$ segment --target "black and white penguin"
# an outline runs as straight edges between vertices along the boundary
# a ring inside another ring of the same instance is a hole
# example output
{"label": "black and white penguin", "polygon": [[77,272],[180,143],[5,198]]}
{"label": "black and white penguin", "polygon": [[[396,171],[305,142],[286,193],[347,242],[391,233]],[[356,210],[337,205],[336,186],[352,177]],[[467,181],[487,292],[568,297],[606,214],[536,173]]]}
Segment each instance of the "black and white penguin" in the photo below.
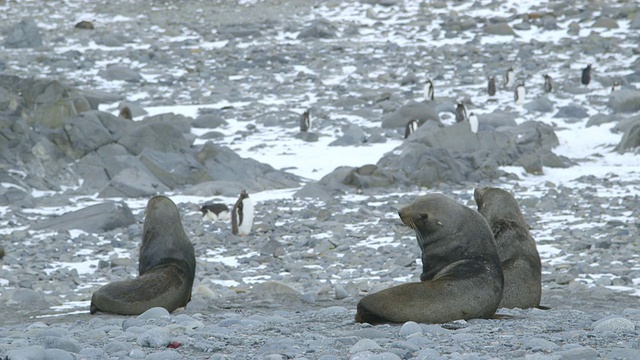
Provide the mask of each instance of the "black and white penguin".
{"label": "black and white penguin", "polygon": [[300,120],[300,132],[306,132],[310,129],[311,125],[310,110],[308,109],[301,115]]}
{"label": "black and white penguin", "polygon": [[512,88],[515,84],[515,73],[512,67],[509,67],[506,72],[505,75],[504,87],[507,88]]}
{"label": "black and white penguin", "polygon": [[246,236],[251,232],[254,216],[254,207],[250,198],[245,189],[241,193],[232,210],[231,218],[232,226],[232,233],[235,235]]}
{"label": "black and white penguin", "polygon": [[429,78],[427,81],[427,82],[424,87],[423,93],[424,97],[427,101],[433,101],[434,99],[434,88],[432,80]]}
{"label": "black and white penguin", "polygon": [[205,219],[215,222],[216,221],[224,221],[229,220],[230,216],[229,209],[227,205],[220,203],[215,203],[211,204],[206,204],[200,207],[199,210],[202,214]]}
{"label": "black and white penguin", "polygon": [[514,96],[516,105],[517,104],[522,104],[524,100],[526,93],[525,84],[524,86],[524,81],[521,81],[516,87],[514,91]]}
{"label": "black and white penguin", "polygon": [[552,83],[552,79],[549,75],[545,74],[543,75],[544,79],[544,91],[545,93],[549,93],[552,91],[553,87]]}
{"label": "black and white penguin", "polygon": [[617,91],[621,89],[621,85],[620,81],[614,81],[613,86],[612,84],[611,92]]}
{"label": "black and white penguin", "polygon": [[456,122],[461,122],[467,119],[467,111],[463,101],[461,101],[457,103],[457,105],[455,111]]}
{"label": "black and white penguin", "polygon": [[489,76],[488,81],[488,95],[490,96],[494,96],[496,92],[495,78],[493,76]]}
{"label": "black and white penguin", "polygon": [[406,125],[405,126],[405,130],[404,139],[407,139],[410,135],[416,131],[419,126],[420,125],[418,120],[413,119],[409,121],[408,121]]}
{"label": "black and white penguin", "polygon": [[590,83],[591,79],[591,65],[590,63],[587,67],[582,70],[581,81],[581,82],[583,85],[587,85]]}
{"label": "black and white penguin", "polygon": [[479,125],[478,117],[472,112],[469,115],[468,120],[470,128],[470,131],[475,134],[477,134]]}

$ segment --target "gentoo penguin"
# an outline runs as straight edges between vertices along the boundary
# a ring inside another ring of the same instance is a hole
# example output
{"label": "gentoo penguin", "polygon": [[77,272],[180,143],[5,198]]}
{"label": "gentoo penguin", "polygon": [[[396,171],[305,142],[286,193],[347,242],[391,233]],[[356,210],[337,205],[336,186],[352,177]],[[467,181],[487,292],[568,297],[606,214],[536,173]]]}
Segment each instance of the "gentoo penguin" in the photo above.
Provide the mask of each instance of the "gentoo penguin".
{"label": "gentoo penguin", "polygon": [[246,190],[242,190],[238,200],[233,207],[231,219],[232,225],[232,233],[235,235],[245,236],[250,233],[252,226],[254,214],[254,208],[252,202],[247,193]]}
{"label": "gentoo penguin", "polygon": [[495,80],[493,76],[489,76],[488,81],[488,92],[489,96],[494,96],[496,92],[496,89]]}
{"label": "gentoo penguin", "polygon": [[521,81],[516,87],[514,93],[515,103],[518,104],[522,104],[524,100],[526,93],[525,84],[524,86],[524,81]]}
{"label": "gentoo penguin", "polygon": [[199,210],[202,214],[205,219],[212,221],[227,221],[230,217],[229,209],[227,205],[220,203],[214,203],[212,204],[206,204],[200,207]]}
{"label": "gentoo penguin", "polygon": [[419,126],[420,125],[418,120],[414,119],[408,121],[405,127],[405,130],[404,139],[408,138],[412,133],[416,131]]}
{"label": "gentoo penguin", "polygon": [[424,87],[424,98],[428,101],[433,101],[434,99],[434,87],[431,79],[429,78],[427,81],[427,82]]}
{"label": "gentoo penguin", "polygon": [[552,84],[552,79],[549,75],[545,74],[543,75],[544,79],[544,92],[547,93],[551,92],[553,87]]}
{"label": "gentoo penguin", "polygon": [[613,85],[611,89],[611,93],[612,92],[619,90],[620,90],[621,86],[621,83],[618,81],[614,81]]}
{"label": "gentoo penguin", "polygon": [[590,63],[587,67],[582,70],[581,81],[581,82],[583,85],[587,85],[590,83],[591,79],[591,65]]}
{"label": "gentoo penguin", "polygon": [[463,101],[459,102],[458,102],[455,110],[456,122],[461,122],[467,119],[467,113],[466,108]]}
{"label": "gentoo penguin", "polygon": [[310,129],[311,125],[310,110],[308,109],[301,115],[300,120],[300,132],[306,132]]}
{"label": "gentoo penguin", "polygon": [[515,82],[515,73],[512,67],[509,67],[506,72],[505,75],[505,80],[504,84],[505,88],[511,88],[514,86]]}
{"label": "gentoo penguin", "polygon": [[470,131],[475,134],[478,132],[479,122],[478,123],[478,118],[472,111],[469,115],[468,119],[470,128]]}

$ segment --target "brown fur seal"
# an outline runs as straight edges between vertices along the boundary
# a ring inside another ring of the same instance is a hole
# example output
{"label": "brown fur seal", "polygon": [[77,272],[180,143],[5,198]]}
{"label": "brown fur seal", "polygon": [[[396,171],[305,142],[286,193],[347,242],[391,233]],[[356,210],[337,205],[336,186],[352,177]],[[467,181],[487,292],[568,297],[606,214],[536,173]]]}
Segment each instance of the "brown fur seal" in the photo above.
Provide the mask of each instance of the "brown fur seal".
{"label": "brown fur seal", "polygon": [[178,308],[186,305],[190,301],[195,272],[196,263],[193,246],[183,229],[179,212],[176,206],[169,198],[162,196],[155,196],[149,200],[145,212],[145,220],[143,230],[143,239],[140,250],[139,265],[139,277],[132,280],[118,281],[107,284],[94,293],[91,301],[90,310],[92,314],[98,311],[126,315],[137,315],[153,307],[162,307],[171,312]]}
{"label": "brown fur seal", "polygon": [[119,117],[122,118],[129,120],[132,120],[133,118],[131,110],[128,106],[124,106],[120,109],[119,113]]}
{"label": "brown fur seal", "polygon": [[529,232],[527,225],[516,200],[509,192],[498,188],[485,187],[475,189],[474,196],[479,211],[485,218],[491,227],[496,241],[504,275],[504,289],[500,307],[511,308],[524,308],[539,307],[541,296],[541,260],[534,241]]}
{"label": "brown fur seal", "polygon": [[403,223],[414,229],[422,254],[423,271],[420,277],[421,282],[407,283],[365,296],[357,305],[356,322],[376,324],[390,322],[397,323],[412,321],[426,323],[443,323],[459,319],[492,318],[502,298],[503,279],[497,249],[490,229],[485,219],[476,211],[465,206],[442,194],[430,194],[417,198],[413,203],[398,212]]}

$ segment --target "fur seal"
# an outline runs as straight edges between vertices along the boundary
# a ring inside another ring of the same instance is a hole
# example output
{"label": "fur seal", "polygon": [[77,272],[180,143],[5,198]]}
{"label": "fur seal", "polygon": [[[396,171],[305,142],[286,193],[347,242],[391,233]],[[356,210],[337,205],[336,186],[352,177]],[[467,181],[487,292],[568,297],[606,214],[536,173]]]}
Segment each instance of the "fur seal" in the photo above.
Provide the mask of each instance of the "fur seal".
{"label": "fur seal", "polygon": [[434,86],[432,80],[429,78],[426,83],[423,90],[423,94],[424,98],[428,101],[433,101],[434,99]]}
{"label": "fur seal", "polygon": [[488,89],[487,87],[488,94],[489,96],[493,96],[496,94],[496,90],[495,79],[493,76],[489,76],[488,81]]}
{"label": "fur seal", "polygon": [[232,214],[231,218],[232,222],[232,232],[234,235],[247,236],[251,231],[254,214],[254,208],[252,202],[247,193],[246,190],[242,190],[241,193],[232,210]]}
{"label": "fur seal", "polygon": [[464,101],[461,101],[457,103],[457,105],[455,111],[456,122],[461,122],[467,119],[467,112],[465,104],[464,106]]}
{"label": "fur seal", "polygon": [[552,83],[552,79],[549,75],[545,74],[543,75],[544,79],[544,86],[543,88],[545,93],[549,93],[552,91],[553,87]]}
{"label": "fur seal", "polygon": [[584,85],[589,85],[589,84],[591,80],[591,75],[592,65],[590,64],[582,70],[581,79],[581,83]]}
{"label": "fur seal", "polygon": [[516,87],[514,91],[514,95],[515,103],[518,104],[522,104],[526,95],[526,89],[524,83],[524,81],[521,81]]}
{"label": "fur seal", "polygon": [[523,308],[540,307],[541,291],[541,260],[534,241],[529,232],[528,227],[515,198],[507,191],[497,188],[486,187],[474,189],[474,197],[479,211],[485,218],[491,227],[496,242],[504,276],[504,288],[500,307],[511,308]]}
{"label": "fur seal", "polygon": [[416,198],[409,206],[403,208],[398,212],[402,222],[415,230],[417,241],[422,253],[423,272],[420,277],[421,281],[399,285],[365,296],[359,301],[355,318],[356,322],[373,324],[386,323],[400,323],[411,321],[426,323],[444,323],[459,319],[490,318],[494,315],[502,297],[503,277],[498,253],[492,233],[485,219],[476,211],[442,194],[430,194]]}
{"label": "fur seal", "polygon": [[212,204],[206,204],[202,206],[198,209],[202,214],[205,219],[212,221],[225,221],[230,219],[229,207],[225,204],[219,203],[214,203]]}
{"label": "fur seal", "polygon": [[310,129],[311,125],[310,110],[308,109],[301,115],[300,120],[300,132],[306,132]]}
{"label": "fur seal", "polygon": [[132,120],[133,119],[131,110],[128,106],[124,106],[120,109],[118,117],[126,119],[128,120]]}
{"label": "fur seal", "polygon": [[139,259],[139,275],[137,279],[112,282],[102,287],[93,293],[90,306],[90,313],[102,312],[126,315],[137,315],[153,307],[162,307],[171,312],[180,307],[184,306],[190,301],[196,266],[194,248],[183,229],[179,211],[175,204],[169,198],[162,196],[155,196],[149,200],[145,212],[145,220],[143,228],[143,236]]}
{"label": "fur seal", "polygon": [[414,119],[408,121],[405,127],[404,139],[407,139],[411,134],[415,132],[420,125],[418,120]]}

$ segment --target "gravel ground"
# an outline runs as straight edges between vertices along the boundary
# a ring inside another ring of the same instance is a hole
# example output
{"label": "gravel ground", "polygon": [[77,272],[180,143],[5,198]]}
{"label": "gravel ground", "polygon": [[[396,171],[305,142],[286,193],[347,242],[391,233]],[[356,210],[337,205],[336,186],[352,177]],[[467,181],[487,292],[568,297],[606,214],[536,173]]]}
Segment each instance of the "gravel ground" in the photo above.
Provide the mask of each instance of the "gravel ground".
{"label": "gravel ground", "polygon": [[[551,309],[500,310],[498,319],[462,321],[439,325],[414,324],[372,326],[353,322],[357,301],[365,294],[420,277],[414,234],[397,219],[396,210],[427,189],[378,189],[337,197],[332,203],[285,198],[258,203],[254,234],[246,238],[233,237],[226,225],[203,223],[192,201],[179,202],[185,227],[196,248],[197,276],[192,303],[170,315],[156,308],[138,317],[87,314],[90,294],[105,282],[136,276],[141,224],[103,234],[30,232],[27,226],[46,214],[9,207],[3,210],[3,224],[14,230],[2,236],[6,253],[0,269],[0,357],[12,359],[219,359],[349,358],[354,359],[481,359],[498,358],[559,359],[640,359],[640,299],[612,289],[624,287],[637,290],[640,273],[637,250],[640,181],[609,175],[577,178],[570,187],[548,182],[526,184],[511,176],[499,184],[515,193],[543,257],[543,304]],[[600,49],[600,39],[575,36],[572,44],[537,43],[501,46],[472,40],[479,30],[464,31],[471,20],[454,11],[435,14],[448,6],[444,1],[422,4],[397,1],[395,7],[378,6],[363,12],[371,24],[359,32],[379,31],[380,36],[408,38],[419,44],[401,49],[395,42],[376,42],[334,19],[339,12],[347,15],[366,6],[355,2],[267,1],[250,4],[226,1],[160,1],[143,10],[134,2],[120,0],[97,4],[89,1],[3,3],[3,32],[28,14],[41,29],[44,47],[34,50],[0,49],[0,71],[10,74],[55,78],[71,85],[138,96],[141,106],[247,100],[254,106],[231,110],[231,117],[249,119],[270,107],[255,100],[272,91],[302,108],[312,102],[321,125],[329,122],[327,106],[338,99],[363,117],[389,110],[378,104],[375,110],[355,106],[388,90],[408,97],[421,91],[421,85],[397,86],[405,76],[423,79],[422,68],[428,67],[452,88],[467,84],[468,97],[485,90],[472,64],[482,63],[491,71],[502,71],[503,52],[520,53],[521,71],[532,76],[548,68],[569,76],[571,60]],[[623,21],[633,2],[619,2],[601,11],[597,4],[562,1],[530,12],[556,10],[558,20],[588,26],[597,16]],[[343,41],[324,42],[315,38],[296,43],[293,37],[321,13],[330,18],[328,28],[339,27]],[[613,57],[608,66],[611,73],[630,68],[639,33],[631,30],[626,38],[611,38],[608,45],[627,58]],[[97,73],[111,63],[126,63],[143,75],[143,82],[106,81]],[[441,191],[474,208],[472,188],[489,184],[441,185],[428,191]],[[467,39],[469,46],[430,45],[411,31],[447,32],[447,39]],[[322,88],[322,81],[336,75],[344,64],[358,64],[358,71],[369,75]],[[73,202],[66,193],[37,197],[38,208],[63,208]],[[51,258],[62,264],[96,258],[102,259],[87,273],[51,266]],[[82,33],[72,27],[87,14],[97,27],[94,33]],[[590,95],[579,98],[590,113],[602,110],[600,98]],[[496,3],[475,4],[506,18],[516,16]],[[419,9],[418,13],[404,12],[397,25],[385,18],[394,8]],[[569,81],[554,100],[560,103],[573,99]],[[214,42],[222,39],[230,41],[224,48],[198,47],[198,41]],[[215,259],[221,251],[239,261],[235,266]],[[453,59],[457,79],[450,80],[449,59]],[[251,78],[235,84],[230,77],[251,74]],[[439,30],[428,27],[436,18],[443,23]],[[339,129],[347,120],[339,118],[330,129]],[[603,85],[611,79],[606,73],[597,74]],[[302,71],[293,64],[304,64],[314,71]],[[228,144],[241,147],[240,135]],[[140,223],[143,219],[140,205],[135,210]],[[413,61],[429,53],[432,60]],[[448,90],[451,96],[462,95],[461,90]],[[82,47],[94,41],[99,45],[92,49]],[[121,21],[120,17],[135,17],[136,21]],[[248,280],[272,280],[257,285]],[[85,49],[79,54],[72,51],[76,46]]]}

